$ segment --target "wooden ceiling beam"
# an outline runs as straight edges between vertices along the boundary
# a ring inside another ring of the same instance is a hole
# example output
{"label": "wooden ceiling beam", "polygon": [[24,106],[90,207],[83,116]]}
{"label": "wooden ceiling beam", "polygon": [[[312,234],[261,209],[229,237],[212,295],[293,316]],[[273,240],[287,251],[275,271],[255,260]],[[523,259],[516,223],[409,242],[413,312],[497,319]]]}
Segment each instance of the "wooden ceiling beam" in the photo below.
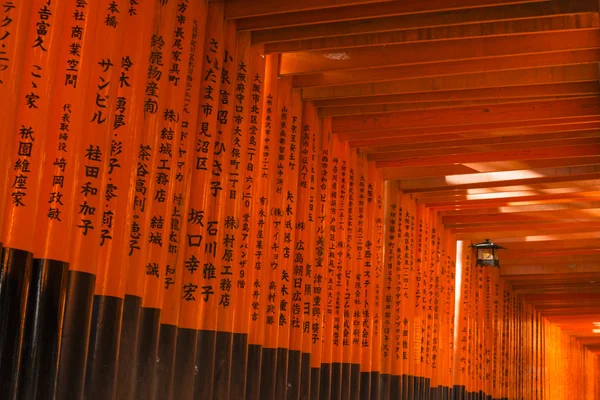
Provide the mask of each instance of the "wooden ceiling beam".
{"label": "wooden ceiling beam", "polygon": [[572,275],[596,273],[600,274],[600,264],[596,263],[581,265],[561,265],[538,263],[534,263],[527,265],[512,266],[503,264],[501,259],[500,275],[507,279],[522,279],[523,276],[534,276],[537,281],[540,276],[565,275]]}
{"label": "wooden ceiling beam", "polygon": [[[411,80],[398,80],[341,86],[306,88],[302,89],[303,100],[318,100],[376,96],[422,94],[433,92],[440,93],[448,91],[454,92],[476,90],[485,90],[515,86],[546,85],[597,81],[600,77],[597,63],[582,64],[491,72],[483,72],[450,76],[445,76],[434,79],[428,78],[422,78]],[[444,93],[437,96],[443,97]]]}
{"label": "wooden ceiling beam", "polygon": [[401,190],[406,193],[421,193],[433,191],[463,190],[501,186],[516,185],[530,185],[543,184],[555,182],[576,182],[581,180],[596,179],[600,178],[600,165],[593,165],[574,168],[556,168],[536,170],[525,170],[502,172],[484,173],[469,175],[459,175],[455,176],[449,175],[434,178],[413,180],[401,180],[398,185]]}
{"label": "wooden ceiling beam", "polygon": [[574,117],[521,121],[512,121],[466,125],[462,124],[430,127],[380,129],[368,131],[344,132],[336,132],[341,140],[348,141],[351,147],[385,146],[399,144],[406,144],[420,142],[463,139],[477,137],[512,136],[544,134],[555,132],[566,132],[583,131],[597,129],[600,124],[600,116],[586,116],[582,117]]}
{"label": "wooden ceiling beam", "polygon": [[538,147],[522,149],[484,152],[457,154],[454,153],[428,156],[408,155],[403,158],[398,157],[393,154],[384,153],[369,155],[369,157],[376,161],[376,167],[407,167],[430,166],[454,164],[465,164],[493,162],[566,158],[592,156],[600,154],[600,144],[595,138],[591,141],[588,139],[577,139],[577,143],[584,143],[566,147],[552,147],[544,148]]}
{"label": "wooden ceiling beam", "polygon": [[[502,260],[509,259],[533,259],[549,257],[576,256],[574,255],[600,255],[600,247],[586,248],[579,248],[553,250],[547,249],[544,251],[535,251],[531,249],[518,251],[510,250],[503,251],[502,256]],[[552,276],[552,280],[564,282],[564,279],[560,279],[556,276]]]}
{"label": "wooden ceiling beam", "polygon": [[[547,234],[581,233],[582,232],[596,231],[600,229],[600,224],[597,222],[579,223],[575,224],[567,222],[563,222],[554,224],[538,224],[530,222],[526,224],[522,224],[518,226],[510,226],[499,224],[495,224],[487,227],[461,228],[450,229],[450,232],[456,236],[457,240],[465,240],[482,241],[487,238],[499,236],[508,237],[528,236],[542,231]],[[552,262],[559,262],[559,258],[553,258]],[[598,262],[598,256],[593,261]],[[526,260],[529,262],[531,261],[528,257]]]}
{"label": "wooden ceiling beam", "polygon": [[435,166],[415,167],[391,167],[382,169],[384,179],[392,180],[415,179],[437,177],[446,175],[456,175],[465,174],[470,175],[476,173],[485,173],[505,171],[512,171],[533,170],[553,168],[590,166],[600,164],[600,156],[592,156],[590,157],[581,157],[511,161],[491,162],[464,164],[451,164]]}
{"label": "wooden ceiling beam", "polygon": [[563,251],[567,251],[575,249],[600,249],[600,239],[594,238],[588,239],[561,240],[526,243],[528,242],[516,243],[512,243],[508,250],[504,250],[502,254],[505,252],[518,252],[522,253],[527,252],[540,252]]}
{"label": "wooden ceiling beam", "polygon": [[591,218],[600,215],[600,201],[593,201],[550,204],[542,204],[519,206],[482,208],[474,210],[458,210],[442,212],[440,213],[443,218],[444,225],[463,224],[489,224],[497,222],[518,221],[533,221],[543,219],[550,220],[554,219],[583,218]]}
{"label": "wooden ceiling beam", "polygon": [[[249,14],[245,17],[236,16],[236,25],[238,30],[259,30],[325,23],[344,21],[360,20],[369,18],[384,17],[396,15],[417,14],[493,6],[501,6],[511,4],[521,4],[539,2],[545,2],[549,0],[420,0],[416,1],[396,1],[382,2],[375,7],[370,3],[340,7],[288,12],[276,14],[269,14],[265,15]],[[268,11],[279,10],[275,8]],[[281,5],[279,1],[276,5]],[[226,17],[231,18],[231,14]],[[234,10],[225,10],[230,12]]]}
{"label": "wooden ceiling beam", "polygon": [[[425,191],[414,191],[410,193],[412,198],[419,200],[436,200],[442,198],[464,198],[465,196],[496,195],[512,195],[512,193],[526,192],[530,192],[542,195],[558,196],[563,195],[567,196],[572,195],[576,196],[580,193],[591,191],[595,192],[596,188],[600,188],[600,179],[581,179],[581,180],[565,182],[563,181],[553,181],[545,183],[532,184],[512,185],[507,186],[497,185],[492,187],[464,189],[462,188],[448,188],[447,190]],[[476,200],[476,197],[472,199]]]}
{"label": "wooden ceiling beam", "polygon": [[[569,264],[583,264],[600,263],[600,253],[597,252],[593,254],[573,255],[557,255],[550,257],[541,257],[541,260],[546,263],[571,265]],[[521,257],[515,258],[510,258],[503,256],[501,261],[503,266],[509,266],[526,265],[530,264],[531,260],[530,258],[525,258]],[[600,281],[599,284],[600,287]]]}
{"label": "wooden ceiling beam", "polygon": [[[477,242],[482,242],[487,238],[494,238],[501,235],[504,238],[518,238],[535,234],[541,231],[538,229],[529,229],[525,227],[512,230],[497,230],[492,225],[488,230],[484,230],[471,232],[455,232],[455,230],[451,230],[457,240],[469,240]],[[548,229],[543,232],[547,235],[568,234],[594,232],[598,230],[599,226],[591,226],[575,227],[572,225],[564,224],[563,228],[552,229]]]}
{"label": "wooden ceiling beam", "polygon": [[[500,98],[494,99],[474,100],[452,101],[425,103],[401,104],[384,104],[319,108],[318,113],[319,117],[340,116],[352,116],[356,115],[397,112],[410,111],[423,111],[474,106],[483,106],[503,104],[514,104],[528,102],[556,100],[575,99],[589,97],[590,95],[564,95],[560,96],[535,97],[519,98],[512,98],[506,99]],[[599,93],[593,93],[592,95],[596,95]]]}
{"label": "wooden ceiling beam", "polygon": [[490,106],[470,107],[426,111],[402,112],[358,116],[332,117],[332,132],[368,131],[400,128],[417,128],[456,125],[467,121],[471,124],[482,124],[549,119],[588,117],[600,117],[600,97],[591,97],[589,98],[547,101],[513,104],[503,104]]}
{"label": "wooden ceiling beam", "polygon": [[529,54],[570,50],[600,48],[600,37],[598,28],[586,30],[559,32],[544,32],[533,34],[525,34],[496,37],[477,38],[419,43],[410,43],[377,47],[360,47],[335,51],[311,51],[287,53],[281,55],[280,64],[280,75],[289,75],[331,71],[359,69],[396,65],[402,65],[428,63],[446,61],[471,60],[483,58],[522,54]]}
{"label": "wooden ceiling beam", "polygon": [[321,0],[293,0],[289,1],[271,0],[225,0],[225,17],[229,19],[246,18],[256,16],[295,12],[309,10],[317,10],[347,6],[366,4],[372,7],[377,3],[393,2],[393,0],[329,0],[325,2]]}
{"label": "wooden ceiling beam", "polygon": [[[368,154],[368,160],[382,162],[386,161],[405,162],[400,160],[410,159],[414,160],[418,158],[426,159],[432,161],[443,156],[455,156],[453,163],[464,163],[488,161],[497,161],[506,160],[499,154],[502,152],[510,152],[511,159],[516,160],[524,158],[529,159],[544,158],[542,149],[546,149],[549,151],[558,147],[565,148],[588,145],[593,146],[600,145],[600,138],[597,134],[591,137],[573,138],[567,138],[551,140],[539,140],[519,142],[515,141],[514,142],[490,144],[483,143],[457,147],[444,147],[430,148],[425,151],[421,149],[398,151],[380,152]],[[564,153],[565,157],[594,155],[594,153],[576,154],[570,154],[568,151]],[[485,154],[484,158],[479,158],[475,155],[479,153]],[[447,164],[446,160],[442,158],[440,164]],[[426,164],[407,164],[413,166]],[[458,158],[462,156],[466,157],[463,160]],[[600,146],[596,149],[600,152]],[[389,166],[400,166],[394,164]],[[540,156],[533,156],[538,153]]]}
{"label": "wooden ceiling beam", "polygon": [[[403,29],[382,32],[361,34],[346,34],[342,36],[329,36],[297,40],[285,41],[285,37],[278,37],[276,33],[266,34],[261,31],[252,33],[253,44],[260,44],[265,39],[271,42],[264,45],[265,54],[289,53],[302,51],[337,50],[366,46],[386,46],[405,43],[428,42],[439,40],[451,40],[482,37],[486,37],[556,31],[568,31],[599,28],[600,23],[597,12],[587,12],[582,14],[574,14],[517,20],[482,23],[475,23],[467,25],[443,26],[428,28],[407,29],[402,25],[397,25]],[[426,20],[410,16],[414,22],[426,22]]]}
{"label": "wooden ceiling beam", "polygon": [[548,84],[500,87],[462,90],[436,91],[417,93],[397,94],[377,96],[371,96],[314,100],[313,105],[320,108],[325,107],[333,107],[367,105],[386,104],[406,104],[455,101],[474,100],[515,99],[535,97],[547,97],[574,95],[594,95],[600,93],[600,83],[596,80],[586,81]]}
{"label": "wooden ceiling beam", "polygon": [[530,143],[547,142],[564,139],[591,138],[600,137],[600,126],[595,129],[545,133],[529,135],[509,136],[488,136],[484,134],[477,136],[472,136],[464,139],[452,140],[452,135],[440,135],[442,140],[436,141],[422,141],[423,138],[428,139],[429,137],[414,136],[412,141],[405,144],[390,144],[387,146],[382,145],[366,147],[360,147],[361,152],[366,154],[379,153],[385,153],[403,151],[428,151],[433,149],[466,147],[491,150],[490,146],[498,146]]}
{"label": "wooden ceiling beam", "polygon": [[600,191],[586,191],[586,188],[581,189],[573,188],[564,188],[562,194],[560,189],[555,189],[550,193],[540,194],[541,191],[507,192],[503,192],[498,194],[454,196],[435,198],[425,198],[417,199],[417,204],[424,204],[428,207],[437,211],[475,209],[489,207],[515,206],[539,204],[550,204],[565,203],[575,201],[592,201],[595,199],[600,199]]}
{"label": "wooden ceiling beam", "polygon": [[584,49],[545,53],[513,55],[472,60],[464,60],[386,67],[376,67],[368,69],[363,69],[344,71],[334,71],[293,76],[293,87],[311,87],[334,86],[386,81],[438,77],[443,76],[523,69],[600,62],[600,53],[594,49]]}
{"label": "wooden ceiling beam", "polygon": [[400,26],[403,30],[423,28],[444,27],[469,24],[481,24],[487,22],[510,21],[551,16],[570,15],[598,12],[598,3],[594,0],[579,0],[575,2],[567,0],[560,0],[541,3],[518,4],[493,7],[482,7],[458,10],[450,10],[416,15],[394,15],[348,21],[330,22],[309,25],[260,30],[252,32],[252,44],[297,41],[309,39],[351,35],[366,35],[379,32],[397,31]]}

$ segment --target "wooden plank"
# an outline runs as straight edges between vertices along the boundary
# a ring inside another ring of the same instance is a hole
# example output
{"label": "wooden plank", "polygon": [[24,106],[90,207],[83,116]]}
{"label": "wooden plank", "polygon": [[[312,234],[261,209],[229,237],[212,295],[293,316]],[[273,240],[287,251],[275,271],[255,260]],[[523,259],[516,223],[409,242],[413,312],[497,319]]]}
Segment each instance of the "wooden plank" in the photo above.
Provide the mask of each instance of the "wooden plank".
{"label": "wooden plank", "polygon": [[590,145],[581,145],[566,147],[556,147],[540,149],[535,148],[509,151],[500,151],[479,153],[455,154],[435,156],[428,156],[412,157],[400,159],[395,158],[376,162],[377,168],[396,167],[411,167],[461,164],[482,163],[504,161],[513,161],[566,158],[592,156],[600,154],[600,144],[595,143]]}
{"label": "wooden plank", "polygon": [[[499,236],[506,238],[525,237],[529,235],[534,235],[539,232],[539,229],[529,229],[525,226],[523,226],[514,230],[496,230],[492,227],[490,227],[486,230],[482,230],[474,232],[454,232],[455,230],[450,231],[455,235],[457,240],[468,240],[476,242],[482,242],[487,238],[496,238]],[[580,233],[584,234],[598,230],[598,226],[586,226],[578,227],[564,223],[562,227],[563,228],[549,229],[543,232],[547,235],[570,234]]]}
{"label": "wooden plank", "polygon": [[376,96],[437,92],[488,89],[516,86],[533,85],[544,85],[593,81],[599,78],[597,63],[571,65],[490,72],[485,72],[435,78],[423,78],[408,80],[399,80],[342,86],[334,86],[302,89],[303,100],[316,100]]}
{"label": "wooden plank", "polygon": [[365,4],[372,6],[378,3],[383,3],[395,0],[329,0],[325,2],[321,0],[294,0],[290,1],[272,0],[227,0],[225,3],[225,17],[228,19],[245,18],[255,16],[294,12],[306,10],[316,10],[346,6]]}
{"label": "wooden plank", "polygon": [[429,150],[452,149],[467,148],[482,151],[490,151],[494,149],[498,150],[504,147],[500,146],[525,145],[546,144],[552,141],[564,139],[591,138],[600,137],[600,129],[591,129],[589,130],[580,130],[569,132],[557,132],[531,135],[509,136],[493,136],[489,137],[483,136],[473,136],[466,139],[425,142],[420,141],[423,137],[418,136],[414,137],[414,141],[407,144],[398,145],[367,147],[361,147],[360,151],[367,154],[380,153],[419,151],[427,151],[430,155]]}
{"label": "wooden plank", "polygon": [[[553,31],[566,31],[582,29],[591,29],[599,27],[599,18],[597,13],[587,12],[583,14],[573,14],[549,17],[533,18],[522,20],[493,22],[487,23],[475,23],[467,25],[443,26],[429,28],[407,29],[401,24],[402,30],[397,30],[373,33],[353,34],[347,34],[343,36],[327,36],[309,39],[286,41],[275,33],[268,35],[272,42],[265,44],[265,54],[306,51],[342,49],[365,46],[384,46],[403,43],[424,42],[430,42],[438,40],[450,40],[481,37],[487,37]],[[263,33],[262,31],[252,33],[256,45],[261,43]],[[422,20],[411,16],[412,20],[421,22]]]}
{"label": "wooden plank", "polygon": [[495,194],[454,196],[435,198],[430,198],[418,199],[417,204],[424,204],[428,207],[439,211],[472,209],[489,207],[510,206],[563,203],[577,201],[583,201],[600,200],[600,191],[590,191],[590,188],[564,188],[551,190],[551,193],[541,195],[539,191],[511,192],[507,192]]}
{"label": "wooden plank", "polygon": [[[549,223],[527,222],[527,224],[520,223],[510,224],[495,224],[491,226],[485,225],[473,226],[461,228],[451,228],[450,232],[457,235],[457,239],[460,238],[465,239],[478,238],[491,232],[493,236],[522,235],[526,235],[542,231],[547,234],[550,233],[583,232],[589,230],[595,231],[600,229],[600,223],[597,221],[578,222],[577,224],[569,224],[568,221],[558,220]],[[525,258],[526,262],[530,262],[530,258]]]}
{"label": "wooden plank", "polygon": [[592,48],[586,50],[571,50],[558,52],[492,57],[484,59],[449,61],[411,65],[384,67],[377,67],[368,69],[343,71],[334,71],[293,76],[293,87],[310,87],[329,86],[409,79],[488,72],[541,67],[600,62],[600,53]]}
{"label": "wooden plank", "polygon": [[[585,263],[600,262],[600,252],[597,251],[590,254],[557,255],[551,256],[550,255],[551,259],[546,259],[543,261],[547,262],[565,264],[581,263]],[[520,257],[510,258],[505,255],[501,258],[504,265],[526,265],[530,264],[531,260],[526,258]]]}
{"label": "wooden plank", "polygon": [[238,30],[258,30],[267,29],[341,21],[357,20],[376,17],[411,14],[416,14],[472,8],[513,4],[522,4],[536,2],[545,2],[549,0],[421,0],[419,1],[397,1],[381,3],[375,7],[371,4],[364,4],[351,6],[292,12],[287,12],[283,14],[256,16],[241,18],[236,21]]}
{"label": "wooden plank", "polygon": [[498,186],[515,185],[532,185],[556,182],[562,182],[567,183],[572,181],[575,186],[579,180],[597,179],[600,178],[600,164],[573,168],[558,168],[535,170],[522,170],[503,172],[481,173],[469,175],[446,176],[426,179],[410,180],[403,180],[399,182],[398,187],[405,193],[423,193],[432,191],[463,190],[482,188],[493,188]]}
{"label": "wooden plank", "polygon": [[506,252],[526,252],[530,251],[532,252],[555,251],[567,251],[573,249],[600,249],[600,239],[593,239],[573,240],[561,240],[538,242],[528,243],[524,242],[518,243],[512,243],[510,247]]}
{"label": "wooden plank", "polygon": [[509,264],[511,263],[507,260],[513,259],[522,260],[529,257],[530,258],[558,257],[566,256],[583,255],[600,255],[600,247],[595,248],[585,248],[569,249],[565,249],[558,251],[534,251],[524,252],[504,251],[501,259]]}
{"label": "wooden plank", "polygon": [[446,175],[472,174],[477,172],[520,171],[524,168],[532,170],[561,167],[570,167],[587,166],[600,164],[600,156],[594,156],[590,157],[582,157],[551,159],[493,162],[479,163],[463,165],[447,165],[420,167],[400,167],[384,168],[383,173],[384,179],[398,180],[405,179],[412,179],[432,177],[437,177]]}
{"label": "wooden plank", "polygon": [[495,221],[495,218],[501,218],[505,214],[507,219],[509,214],[529,213],[540,212],[546,212],[549,216],[554,212],[561,212],[573,210],[586,210],[588,217],[597,214],[597,209],[600,208],[600,201],[584,201],[578,202],[551,204],[538,204],[521,206],[501,207],[495,207],[483,208],[472,210],[465,210],[443,211],[439,213],[443,218],[444,224],[463,224],[480,223],[477,217],[486,216],[487,221]]}
{"label": "wooden plank", "polygon": [[464,90],[453,90],[373,96],[325,99],[312,101],[315,107],[331,107],[350,106],[370,104],[405,104],[471,100],[491,100],[500,98],[513,99],[548,96],[583,95],[598,94],[600,90],[600,83],[596,80],[587,81],[538,85],[532,84],[517,86],[487,88]]}
{"label": "wooden plank", "polygon": [[552,16],[594,12],[598,12],[598,3],[594,0],[579,0],[575,2],[567,0],[549,2],[509,5],[493,7],[485,7],[429,13],[417,16],[413,15],[398,15],[382,16],[375,18],[315,24],[262,30],[253,32],[252,37],[252,44],[288,41],[296,41],[306,39],[350,35],[364,35],[377,32],[397,31],[399,27],[405,29],[426,28],[470,24],[480,24],[486,22],[505,21]]}
{"label": "wooden plank", "polygon": [[593,264],[575,266],[561,265],[556,265],[546,266],[543,264],[538,264],[522,265],[515,267],[508,265],[501,265],[500,274],[508,279],[524,275],[533,275],[566,274],[600,273],[600,264],[595,263]]}
{"label": "wooden plank", "polygon": [[591,95],[575,95],[517,98],[501,99],[503,98],[480,100],[474,100],[452,101],[425,103],[401,104],[383,104],[340,107],[332,107],[322,108],[318,110],[319,117],[345,116],[352,116],[366,114],[383,114],[392,112],[413,111],[421,111],[445,109],[475,106],[488,106],[502,104],[514,104],[526,102],[557,100],[586,98],[597,94],[595,93]]}
{"label": "wooden plank", "polygon": [[600,48],[600,39],[597,28],[588,30],[559,32],[545,32],[534,34],[513,35],[500,37],[478,38],[420,43],[411,43],[392,45],[383,47],[360,47],[335,51],[315,51],[286,53],[281,55],[280,75],[287,75],[378,67],[396,65],[404,65],[448,61],[465,60],[521,54],[528,54],[570,50]]}
{"label": "wooden plank", "polygon": [[[549,211],[511,212],[505,212],[501,214],[491,214],[482,213],[471,215],[461,215],[445,216],[443,219],[445,225],[480,224],[483,229],[491,230],[495,229],[495,224],[502,226],[506,223],[511,222],[534,223],[539,220],[558,221],[562,221],[573,218],[574,219],[580,218],[584,219],[597,218],[600,213],[600,209],[596,208],[587,208],[585,209],[560,209]],[[564,224],[564,226],[569,228],[578,229],[578,224]],[[549,204],[543,204],[538,207],[547,206]],[[599,202],[588,202],[595,205]],[[527,229],[527,226],[522,226],[521,229]],[[503,235],[495,234],[495,237]],[[555,203],[551,206],[558,206]],[[580,203],[570,203],[574,205]]]}
{"label": "wooden plank", "polygon": [[471,124],[548,119],[594,116],[600,115],[600,98],[585,98],[583,99],[547,101],[527,103],[450,109],[439,110],[366,115],[358,117],[334,117],[332,123],[332,132],[366,131],[366,130],[419,127],[429,127],[458,124],[457,122],[467,121]]}
{"label": "wooden plank", "polygon": [[443,140],[447,137],[450,140],[469,138],[542,134],[554,132],[570,132],[597,129],[600,118],[595,116],[587,117],[563,118],[549,120],[545,119],[525,121],[514,121],[484,124],[457,125],[419,128],[406,128],[380,129],[369,131],[345,132],[339,132],[340,139],[349,141],[352,147],[359,147],[401,144]]}
{"label": "wooden plank", "polygon": [[[558,140],[515,142],[491,145],[480,145],[456,147],[444,147],[428,149],[425,153],[422,149],[402,151],[381,152],[368,155],[368,160],[381,162],[392,161],[397,164],[380,164],[383,166],[426,165],[447,164],[446,159],[442,156],[449,156],[457,163],[464,163],[488,161],[499,161],[511,158],[503,158],[515,156],[514,160],[519,160],[522,156],[526,159],[546,158],[544,149],[551,153],[553,158],[555,154],[560,154],[560,150],[575,146],[579,147],[588,145],[594,147],[594,151],[600,151],[600,139],[597,134],[592,137],[557,139]],[[415,164],[417,159],[421,159],[425,162],[433,162],[433,164]],[[565,157],[574,156],[567,151]],[[595,155],[592,152],[580,155]],[[407,165],[404,160],[410,160]]]}
{"label": "wooden plank", "polygon": [[475,188],[465,189],[449,188],[445,190],[425,191],[412,191],[411,198],[424,201],[431,200],[435,201],[440,198],[463,197],[473,195],[473,196],[485,194],[496,194],[503,195],[521,191],[526,192],[531,191],[539,195],[554,194],[580,193],[588,191],[593,191],[600,186],[600,179],[582,179],[580,180],[567,182],[557,181],[550,181],[549,183],[535,184],[507,185],[509,186],[497,185],[485,188]]}

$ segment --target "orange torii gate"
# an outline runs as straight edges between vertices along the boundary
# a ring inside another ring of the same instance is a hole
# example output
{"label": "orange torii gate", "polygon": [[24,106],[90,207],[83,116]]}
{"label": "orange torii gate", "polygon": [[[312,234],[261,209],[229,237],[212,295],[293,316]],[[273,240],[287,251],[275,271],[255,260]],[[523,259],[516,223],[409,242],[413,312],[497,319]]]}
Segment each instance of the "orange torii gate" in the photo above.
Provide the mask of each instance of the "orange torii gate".
{"label": "orange torii gate", "polygon": [[313,102],[304,100],[292,77],[279,75],[282,68],[293,72],[294,63],[269,53],[225,16],[224,1],[143,1],[25,0],[0,4],[0,75],[2,130],[0,135],[2,263],[0,269],[0,391],[3,399],[334,399],[517,399],[592,398],[599,367],[596,357],[546,319],[501,278],[498,268],[478,264],[472,250],[443,225],[440,213],[417,200],[376,168],[392,161],[369,159],[333,131],[333,118],[318,114]]}

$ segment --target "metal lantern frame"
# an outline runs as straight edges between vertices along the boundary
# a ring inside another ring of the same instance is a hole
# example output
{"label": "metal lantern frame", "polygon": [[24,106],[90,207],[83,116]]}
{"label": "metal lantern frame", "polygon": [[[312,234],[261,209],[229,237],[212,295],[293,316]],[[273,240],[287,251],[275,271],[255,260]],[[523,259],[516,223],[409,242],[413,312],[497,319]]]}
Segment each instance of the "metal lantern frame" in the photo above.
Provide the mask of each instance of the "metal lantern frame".
{"label": "metal lantern frame", "polygon": [[499,250],[507,249],[506,248],[489,241],[489,239],[485,239],[485,242],[475,244],[471,244],[470,247],[476,249],[476,265],[485,266],[500,267],[499,258]]}

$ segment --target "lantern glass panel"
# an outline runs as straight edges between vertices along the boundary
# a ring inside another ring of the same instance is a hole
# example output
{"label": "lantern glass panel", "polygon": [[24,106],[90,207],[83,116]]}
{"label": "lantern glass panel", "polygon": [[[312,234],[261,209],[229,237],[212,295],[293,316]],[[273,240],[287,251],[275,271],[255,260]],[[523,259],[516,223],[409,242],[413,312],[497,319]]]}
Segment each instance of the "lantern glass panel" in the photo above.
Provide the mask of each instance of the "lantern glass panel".
{"label": "lantern glass panel", "polygon": [[478,256],[477,258],[481,260],[493,260],[494,258],[494,254],[493,249],[489,248],[482,248],[478,249]]}

